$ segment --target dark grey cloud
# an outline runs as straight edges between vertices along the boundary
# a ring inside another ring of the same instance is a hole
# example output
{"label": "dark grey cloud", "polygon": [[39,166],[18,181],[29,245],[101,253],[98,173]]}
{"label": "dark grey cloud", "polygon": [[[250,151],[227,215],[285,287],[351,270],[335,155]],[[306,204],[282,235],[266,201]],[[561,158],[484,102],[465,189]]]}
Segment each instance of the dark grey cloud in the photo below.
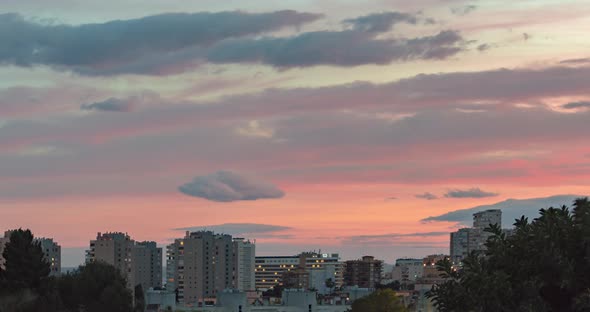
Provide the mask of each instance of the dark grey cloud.
{"label": "dark grey cloud", "polygon": [[454,31],[443,31],[435,35],[410,39],[378,39],[373,34],[361,31],[351,30],[343,31],[324,31],[310,32],[287,38],[270,37],[258,39],[237,39],[223,41],[213,47],[208,51],[207,60],[214,63],[259,63],[281,68],[302,67],[321,65],[346,66],[354,66],[370,64],[387,64],[397,61],[445,59],[463,51],[465,42],[459,33]]}
{"label": "dark grey cloud", "polygon": [[487,51],[488,50],[492,48],[492,46],[490,44],[486,43],[482,44],[481,44],[477,46],[477,50],[481,52]]}
{"label": "dark grey cloud", "polygon": [[580,64],[585,64],[590,63],[590,58],[579,58],[575,59],[569,59],[561,61],[560,64],[571,64],[575,65]]}
{"label": "dark grey cloud", "polygon": [[353,29],[359,31],[380,33],[381,32],[387,32],[391,30],[395,24],[404,23],[413,24],[417,24],[419,20],[415,15],[407,13],[393,12],[383,12],[381,13],[377,13],[344,20],[343,24],[352,26]]}
{"label": "dark grey cloud", "polygon": [[429,200],[433,200],[438,198],[437,196],[429,192],[425,192],[427,193],[419,194],[415,195],[416,198]]}
{"label": "dark grey cloud", "polygon": [[465,6],[454,7],[450,9],[452,14],[463,16],[468,14],[474,11],[478,8],[476,5],[463,5]]}
{"label": "dark grey cloud", "polygon": [[208,46],[221,40],[259,34],[280,29],[287,26],[298,26],[318,19],[323,15],[290,11],[280,11],[268,13],[249,13],[234,11],[215,13],[170,13],[129,20],[118,20],[100,24],[68,25],[60,25],[42,24],[27,20],[20,15],[12,13],[0,14],[0,64],[11,64],[19,66],[46,65],[65,68],[90,74],[94,72],[107,72],[112,68],[124,67],[126,64],[140,62],[144,58],[157,58],[168,53],[173,53],[197,46]]}
{"label": "dark grey cloud", "polygon": [[224,224],[187,227],[173,229],[179,231],[189,231],[193,232],[198,231],[212,231],[218,233],[223,233],[233,235],[253,234],[268,233],[272,233],[284,231],[292,229],[291,227],[276,225],[263,224],[251,223],[224,223]]}
{"label": "dark grey cloud", "polygon": [[577,195],[556,195],[551,197],[524,199],[510,199],[489,205],[485,205],[452,211],[441,215],[428,217],[422,220],[422,222],[456,222],[468,226],[472,224],[473,216],[474,213],[491,209],[498,209],[502,210],[502,223],[504,228],[510,227],[514,221],[524,215],[530,219],[535,218],[539,216],[539,209],[551,207],[560,207],[563,205],[571,205],[576,198],[585,197]]}
{"label": "dark grey cloud", "polygon": [[585,108],[590,108],[590,101],[579,101],[577,102],[571,102],[563,105],[562,107],[566,109],[570,109]]}
{"label": "dark grey cloud", "polygon": [[532,35],[528,33],[524,33],[522,34],[523,38],[524,41],[528,41],[532,36]]}
{"label": "dark grey cloud", "polygon": [[481,198],[498,196],[499,194],[498,193],[488,192],[484,191],[479,188],[472,188],[464,190],[458,189],[449,190],[444,196],[448,198]]}
{"label": "dark grey cloud", "polygon": [[134,107],[133,103],[124,99],[112,98],[107,99],[107,100],[99,102],[84,104],[80,106],[82,110],[98,111],[119,112],[128,112],[132,111]]}
{"label": "dark grey cloud", "polygon": [[[248,13],[236,11],[216,13],[175,13],[156,15],[137,19],[112,21],[100,24],[66,25],[42,24],[26,20],[18,14],[0,14],[0,42],[4,43],[0,49],[0,63],[21,66],[47,65],[57,69],[70,70],[79,74],[102,76],[126,74],[165,75],[188,71],[205,63],[260,63],[280,68],[303,67],[320,65],[349,66],[372,64],[387,64],[397,61],[445,59],[466,49],[467,43],[457,31],[447,30],[434,35],[415,38],[381,39],[376,37],[379,33],[390,29],[397,23],[427,23],[410,14],[394,12],[373,14],[343,21],[353,28],[341,31],[322,31],[310,32],[288,37],[254,37],[289,26],[298,26],[322,18],[320,14],[280,11],[269,13]],[[19,29],[18,34],[10,29]]]}
{"label": "dark grey cloud", "polygon": [[206,199],[219,202],[231,202],[235,201],[264,199],[281,198],[284,196],[284,192],[273,185],[251,177],[241,175],[227,171],[220,171],[209,175],[196,177],[190,182],[179,187],[179,191],[187,195]]}

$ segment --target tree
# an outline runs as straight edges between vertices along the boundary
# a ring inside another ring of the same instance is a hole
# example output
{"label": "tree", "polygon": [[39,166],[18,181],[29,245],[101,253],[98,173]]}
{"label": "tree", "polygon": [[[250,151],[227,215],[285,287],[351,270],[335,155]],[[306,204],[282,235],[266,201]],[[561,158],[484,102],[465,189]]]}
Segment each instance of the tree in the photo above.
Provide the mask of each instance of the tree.
{"label": "tree", "polygon": [[400,281],[397,281],[397,280],[387,284],[378,284],[376,287],[376,289],[390,289],[394,291],[398,291],[401,290],[401,285]]}
{"label": "tree", "polygon": [[139,284],[135,286],[134,291],[134,312],[143,312],[145,309],[145,301],[143,288],[141,284]]}
{"label": "tree", "polygon": [[130,290],[126,286],[126,280],[115,267],[105,263],[99,262],[93,262],[80,267],[77,271],[60,278],[58,287],[60,295],[65,307],[69,311],[78,311],[81,309],[87,312],[100,312],[104,311],[123,312],[129,312],[133,311],[132,304],[132,295]]}
{"label": "tree", "polygon": [[278,298],[282,297],[283,290],[286,288],[282,285],[278,283],[271,288],[267,290],[262,293],[262,296],[267,297],[271,297]]}
{"label": "tree", "polygon": [[11,231],[9,241],[6,245],[2,255],[5,260],[5,269],[0,268],[0,311],[37,312],[50,312],[57,311],[60,305],[59,297],[55,289],[55,281],[49,277],[50,269],[50,264],[45,260],[40,243],[35,241],[33,235],[30,230],[25,230],[20,229]]}
{"label": "tree", "polygon": [[352,304],[352,312],[403,312],[407,311],[400,299],[394,291],[390,289],[384,289],[382,290],[378,290],[368,296],[355,300]]}
{"label": "tree", "polygon": [[38,293],[43,291],[46,285],[50,271],[50,265],[44,258],[43,252],[39,242],[34,242],[34,237],[30,230],[25,230],[19,229],[11,232],[10,239],[6,245],[2,255],[5,260],[5,269],[0,268],[0,280],[1,290],[14,293],[24,290],[30,290]]}
{"label": "tree", "polygon": [[333,292],[333,288],[337,285],[336,284],[332,278],[327,278],[325,282],[325,286],[329,289],[330,289],[330,292]]}
{"label": "tree", "polygon": [[487,249],[485,253],[473,253],[466,258],[459,269],[452,267],[448,261],[438,263],[442,276],[448,278],[446,282],[433,288],[428,294],[440,311],[541,311],[557,311],[570,312],[590,310],[590,202],[586,198],[575,200],[573,213],[566,207],[541,209],[539,217],[530,222],[525,217],[515,220],[513,235],[508,235],[495,225],[485,230],[491,233],[486,245]]}

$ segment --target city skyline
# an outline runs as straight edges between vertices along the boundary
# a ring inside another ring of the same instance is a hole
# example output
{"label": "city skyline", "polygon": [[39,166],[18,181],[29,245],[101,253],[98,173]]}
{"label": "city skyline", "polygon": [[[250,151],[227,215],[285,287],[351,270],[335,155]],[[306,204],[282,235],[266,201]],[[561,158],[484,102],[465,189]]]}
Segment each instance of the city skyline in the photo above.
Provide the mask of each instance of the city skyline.
{"label": "city skyline", "polygon": [[590,132],[590,44],[582,41],[590,16],[590,4],[573,1],[426,0],[413,2],[372,0],[350,1],[287,0],[279,5],[260,1],[142,1],[104,1],[80,5],[72,0],[41,1],[23,0],[2,4],[0,14],[0,80],[0,231],[29,227],[37,237],[51,237],[61,245],[63,267],[82,264],[88,241],[99,232],[127,232],[139,241],[155,241],[163,247],[190,230],[208,229],[256,241],[256,254],[274,256],[321,249],[351,261],[367,254],[391,263],[397,258],[449,253],[449,234],[471,223],[471,209],[516,208],[503,212],[505,226],[522,213],[533,217],[539,208],[571,204],[574,198],[590,195],[590,149],[584,145]]}

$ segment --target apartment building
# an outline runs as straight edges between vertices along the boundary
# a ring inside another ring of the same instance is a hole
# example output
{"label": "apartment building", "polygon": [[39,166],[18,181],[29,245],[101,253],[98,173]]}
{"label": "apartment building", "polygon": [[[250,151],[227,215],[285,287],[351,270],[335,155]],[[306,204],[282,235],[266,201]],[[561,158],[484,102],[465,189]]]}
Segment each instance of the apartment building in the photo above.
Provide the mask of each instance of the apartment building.
{"label": "apartment building", "polygon": [[185,237],[176,240],[167,247],[167,276],[166,289],[178,292],[178,302],[185,305],[197,305],[206,301],[214,301],[218,294],[227,289],[253,290],[255,286],[254,280],[255,244],[242,238],[233,239],[231,235],[223,234],[216,234],[210,231],[201,231],[197,232],[186,232]]}
{"label": "apartment building", "polygon": [[[332,254],[312,252],[305,252],[295,256],[282,256],[256,257],[255,269],[256,285],[256,290],[266,290],[278,285],[284,285],[283,276],[288,276],[291,281],[295,279],[300,284],[308,289],[314,289],[321,293],[328,293],[331,289],[326,286],[326,280],[331,279],[334,283],[336,288],[344,285],[344,276],[343,278],[344,265],[338,254]],[[301,278],[308,278],[304,283]]]}
{"label": "apartment building", "polygon": [[377,260],[371,256],[365,256],[361,258],[363,259],[346,261],[345,263],[344,278],[344,284],[347,286],[357,286],[361,288],[374,288],[380,284],[383,267],[383,261]]}
{"label": "apartment building", "polygon": [[128,234],[120,232],[114,232],[100,233],[99,231],[95,240],[90,241],[89,248],[86,254],[86,263],[99,261],[107,263],[117,268],[126,279],[128,288],[134,290],[136,285],[141,285],[145,293],[150,287],[157,287],[161,286],[162,272],[162,249],[157,247],[155,242],[135,242]]}

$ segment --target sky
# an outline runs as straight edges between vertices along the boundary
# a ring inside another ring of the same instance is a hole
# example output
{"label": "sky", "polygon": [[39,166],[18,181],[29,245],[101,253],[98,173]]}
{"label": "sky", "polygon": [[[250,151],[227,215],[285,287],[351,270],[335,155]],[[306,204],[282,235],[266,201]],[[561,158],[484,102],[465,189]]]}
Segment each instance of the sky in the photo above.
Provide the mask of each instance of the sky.
{"label": "sky", "polygon": [[87,3],[73,0],[2,0],[0,14],[0,229],[29,228],[38,236],[52,237],[63,246],[63,266],[79,265],[89,241],[99,232],[123,231],[139,241],[153,240],[164,246],[188,230],[210,229],[256,240],[258,255],[292,255],[309,249],[341,254],[343,260],[372,255],[391,263],[397,258],[449,252],[449,232],[468,224],[471,212],[491,207],[509,209],[509,218],[551,205],[570,204],[573,198],[590,194],[590,126],[590,42],[585,40],[590,22],[590,1],[552,0],[304,0],[266,1],[106,0]]}

